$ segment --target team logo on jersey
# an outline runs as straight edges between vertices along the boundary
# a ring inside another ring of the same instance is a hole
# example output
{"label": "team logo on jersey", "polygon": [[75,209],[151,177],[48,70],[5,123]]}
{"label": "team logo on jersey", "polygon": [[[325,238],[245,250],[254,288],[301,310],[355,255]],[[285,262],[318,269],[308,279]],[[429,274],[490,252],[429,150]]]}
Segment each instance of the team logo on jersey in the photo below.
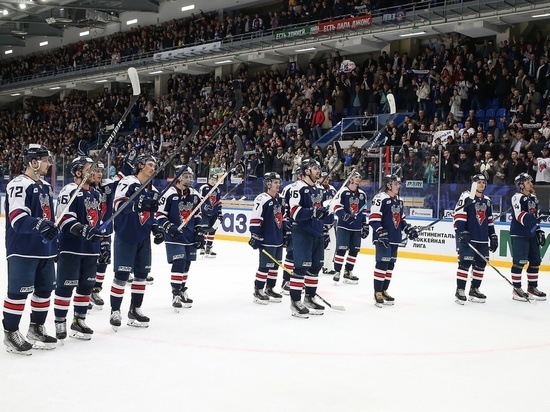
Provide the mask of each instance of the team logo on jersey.
{"label": "team logo on jersey", "polygon": [[529,199],[527,202],[527,206],[529,213],[536,213],[537,208],[537,204],[538,202],[533,199]]}
{"label": "team logo on jersey", "polygon": [[107,211],[107,194],[105,193],[101,193],[100,196],[100,215],[102,219],[105,215]]}
{"label": "team logo on jersey", "polygon": [[397,205],[392,205],[391,208],[392,218],[394,226],[397,229],[399,227],[401,220],[401,207]]}
{"label": "team logo on jersey", "polygon": [[322,206],[322,194],[312,194],[311,196],[311,200],[314,208],[318,208]]}
{"label": "team logo on jersey", "polygon": [[151,214],[149,211],[138,212],[138,216],[140,224],[143,226],[145,223],[149,218]]}
{"label": "team logo on jersey", "polygon": [[185,202],[181,201],[178,203],[178,207],[180,218],[181,218],[181,222],[186,222],[193,208],[193,203],[191,202]]}
{"label": "team logo on jersey", "polygon": [[354,197],[350,197],[349,200],[349,208],[350,210],[352,215],[357,215],[359,208],[359,199]]}
{"label": "team logo on jersey", "polygon": [[46,219],[51,220],[52,215],[51,212],[50,201],[49,203],[50,198],[48,195],[44,194],[40,194],[39,197],[39,201],[42,211],[42,217]]}
{"label": "team logo on jersey", "polygon": [[279,229],[282,228],[283,222],[282,206],[278,204],[275,204],[273,208],[275,222],[277,226]]}
{"label": "team logo on jersey", "polygon": [[475,206],[475,211],[476,219],[479,225],[480,225],[484,222],[486,217],[487,205],[484,203],[476,203]]}
{"label": "team logo on jersey", "polygon": [[95,227],[99,220],[99,207],[100,205],[97,199],[87,198],[84,200],[84,204],[86,211],[86,217],[87,221],[90,226]]}

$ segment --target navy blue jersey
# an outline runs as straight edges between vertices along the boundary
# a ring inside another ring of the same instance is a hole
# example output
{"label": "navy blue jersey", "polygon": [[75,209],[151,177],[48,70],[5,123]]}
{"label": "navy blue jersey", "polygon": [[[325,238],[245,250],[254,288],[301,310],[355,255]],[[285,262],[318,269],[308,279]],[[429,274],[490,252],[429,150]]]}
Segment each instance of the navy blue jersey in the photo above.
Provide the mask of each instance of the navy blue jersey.
{"label": "navy blue jersey", "polygon": [[[139,243],[150,237],[152,225],[157,222],[153,216],[149,211],[137,213],[133,211],[133,205],[127,205],[115,219],[114,224],[115,233],[124,241],[131,243]],[[135,175],[125,177],[119,181],[116,189],[113,203],[115,213],[122,204],[137,190],[141,187],[141,183]],[[144,189],[136,196],[132,202],[134,204],[138,202],[140,197],[144,196],[148,198],[153,198],[157,196],[159,192],[151,185]]]}
{"label": "navy blue jersey", "polygon": [[99,255],[100,242],[92,242],[84,239],[83,237],[74,235],[70,233],[71,228],[78,223],[95,227],[99,227],[101,209],[100,193],[95,188],[91,187],[87,190],[81,189],[67,210],[65,210],[68,202],[79,186],[75,183],[70,183],[62,188],[58,197],[56,216],[60,223],[59,249],[60,253],[69,253],[82,256]]}
{"label": "navy blue jersey", "polygon": [[[101,183],[97,189],[100,194],[100,222],[102,223],[110,219],[113,213],[113,202],[117,184],[119,180],[115,181],[112,179],[103,179]],[[103,233],[108,235],[113,233],[113,228],[112,221],[105,229]]]}
{"label": "navy blue jersey", "polygon": [[535,236],[535,232],[539,227],[536,221],[535,215],[538,209],[539,201],[535,194],[525,195],[518,192],[513,195],[511,203],[512,203],[513,216],[510,227],[510,236],[532,237]]}
{"label": "navy blue jersey", "polygon": [[[217,216],[220,209],[221,211],[221,191],[218,186],[208,197],[208,199],[203,203],[201,207],[201,211],[203,216]],[[213,186],[208,184],[203,184],[199,189],[200,196],[203,198],[209,193]]]}
{"label": "navy blue jersey", "polygon": [[37,183],[25,174],[18,176],[8,183],[6,190],[5,210],[7,215],[6,222],[6,258],[13,256],[33,258],[54,258],[57,254],[57,241],[42,243],[42,237],[33,229],[37,224],[39,219],[44,218],[53,221],[54,206],[53,199],[53,192],[50,185],[46,182]]}
{"label": "navy blue jersey", "polygon": [[264,238],[262,245],[269,247],[277,247],[282,246],[283,240],[283,207],[279,196],[273,197],[265,192],[260,194],[255,198],[250,223],[250,232]]}
{"label": "navy blue jersey", "polygon": [[[173,186],[160,198],[159,205],[159,209],[156,215],[159,225],[162,225],[168,221],[174,224],[178,227],[188,218],[191,212],[200,202],[200,197],[197,191],[193,189],[183,191]],[[183,228],[181,234],[175,238],[166,235],[165,243],[179,244],[184,245],[190,245],[194,244],[195,227],[200,226],[202,217],[199,210]]]}
{"label": "navy blue jersey", "polygon": [[456,233],[460,233],[463,231],[468,231],[472,241],[480,243],[489,243],[489,235],[494,234],[495,230],[493,220],[492,206],[490,198],[484,195],[481,197],[476,196],[471,204],[460,210],[456,210],[464,205],[466,200],[470,195],[470,191],[466,191],[461,194],[455,210],[453,220]]}
{"label": "navy blue jersey", "polygon": [[290,197],[292,188],[296,186],[296,182],[292,182],[284,187],[281,192],[280,199],[281,199],[281,203],[283,207],[283,215],[284,219],[289,221],[290,222],[292,221],[292,217],[290,215]]}
{"label": "navy blue jersey", "polygon": [[381,227],[386,230],[387,230],[390,244],[398,245],[402,243],[402,232],[407,223],[405,219],[403,203],[401,199],[397,196],[392,198],[387,192],[380,192],[374,196],[371,207],[371,213],[369,217],[369,223],[373,230],[373,242],[377,240],[378,236],[376,230]]}
{"label": "navy blue jersey", "polygon": [[[356,231],[360,231],[364,222],[366,224],[367,211],[365,206],[367,201],[367,197],[364,191],[360,189],[352,192],[348,187],[342,191],[340,196],[335,200],[334,212],[338,220],[337,227],[347,230]],[[347,214],[347,220],[343,219]]]}
{"label": "navy blue jersey", "polygon": [[313,210],[322,206],[322,199],[323,195],[321,190],[316,186],[310,186],[302,181],[297,181],[291,190],[289,202],[290,211],[290,215],[295,223],[303,230],[316,237],[323,237],[323,221],[318,219],[312,218]]}

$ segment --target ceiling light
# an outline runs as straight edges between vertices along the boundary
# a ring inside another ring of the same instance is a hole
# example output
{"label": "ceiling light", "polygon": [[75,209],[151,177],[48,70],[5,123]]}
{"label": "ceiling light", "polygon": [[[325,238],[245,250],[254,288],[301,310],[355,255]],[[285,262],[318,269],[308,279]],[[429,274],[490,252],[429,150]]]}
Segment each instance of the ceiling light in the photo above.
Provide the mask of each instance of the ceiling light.
{"label": "ceiling light", "polygon": [[27,5],[24,3],[20,3],[19,6],[20,9],[22,10],[26,9]]}
{"label": "ceiling light", "polygon": [[19,96],[22,94],[20,93],[15,93],[11,94],[12,97]]}
{"label": "ceiling light", "polygon": [[156,70],[158,71],[154,71],[149,73],[150,75],[154,75],[163,73],[163,71],[161,70]]}
{"label": "ceiling light", "polygon": [[128,20],[126,24],[129,25],[136,24],[138,21],[138,19],[130,19],[132,20]]}
{"label": "ceiling light", "polygon": [[56,87],[51,87],[50,90],[57,90],[62,88],[59,86],[54,86]]}
{"label": "ceiling light", "polygon": [[182,13],[184,11],[193,10],[195,7],[194,3],[193,5],[183,6],[181,9]]}
{"label": "ceiling light", "polygon": [[40,42],[39,45],[39,46],[43,47],[41,46],[44,46],[48,45],[48,41],[42,41],[44,42]]}
{"label": "ceiling light", "polygon": [[232,60],[221,60],[223,61],[218,61],[214,63],[216,64],[223,64],[232,63]]}
{"label": "ceiling light", "polygon": [[314,47],[308,47],[310,48],[299,49],[295,50],[295,52],[300,53],[300,52],[304,52],[316,50],[316,48]]}
{"label": "ceiling light", "polygon": [[103,79],[101,80],[96,80],[95,83],[104,83],[109,81],[107,79]]}
{"label": "ceiling light", "polygon": [[532,14],[532,18],[536,18],[549,17],[550,15],[550,13],[543,13],[545,14],[533,15]]}
{"label": "ceiling light", "polygon": [[403,34],[398,35],[401,37],[410,37],[422,35],[426,34],[426,32],[424,31],[417,31],[419,32],[414,32]]}
{"label": "ceiling light", "polygon": [[80,32],[79,35],[81,37],[89,35],[90,32],[87,30],[86,31]]}
{"label": "ceiling light", "polygon": [[1,12],[4,16],[8,14],[8,10],[6,9],[2,10]]}
{"label": "ceiling light", "polygon": [[7,50],[6,49],[4,53],[6,54],[6,55],[14,53],[13,52],[13,50],[11,49]]}

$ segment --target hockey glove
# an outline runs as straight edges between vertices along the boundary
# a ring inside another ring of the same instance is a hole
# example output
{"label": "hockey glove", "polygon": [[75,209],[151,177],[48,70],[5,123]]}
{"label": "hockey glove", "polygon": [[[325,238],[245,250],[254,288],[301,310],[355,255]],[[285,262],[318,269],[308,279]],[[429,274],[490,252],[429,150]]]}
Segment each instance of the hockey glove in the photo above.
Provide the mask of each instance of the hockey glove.
{"label": "hockey glove", "polygon": [[205,238],[204,233],[201,227],[197,227],[195,230],[194,241],[194,245],[197,249],[201,249],[204,248],[205,244]]}
{"label": "hockey glove", "polygon": [[495,234],[491,234],[489,238],[489,250],[494,253],[498,248],[498,236]]}
{"label": "hockey glove", "polygon": [[471,237],[469,231],[463,231],[458,234],[458,239],[459,243],[465,244],[469,244],[471,240]]}
{"label": "hockey glove", "polygon": [[370,228],[368,224],[367,223],[363,223],[361,229],[361,237],[362,239],[366,239],[368,236],[370,232]]}
{"label": "hockey glove", "polygon": [[221,209],[219,209],[217,214],[217,218],[221,224],[222,220],[223,222],[223,213]]}
{"label": "hockey glove", "polygon": [[379,244],[385,248],[389,247],[389,234],[387,230],[381,227],[376,230],[377,238],[377,240],[376,240]]}
{"label": "hockey glove", "polygon": [[137,201],[138,202],[134,202],[133,207],[133,211],[136,212],[144,212],[148,211],[152,213],[156,212],[158,209],[158,200],[154,199],[148,198],[144,195],[140,195]]}
{"label": "hockey glove", "polygon": [[416,240],[419,236],[419,234],[417,228],[412,226],[409,223],[404,229],[405,234],[407,235],[409,240]]}
{"label": "hockey glove", "polygon": [[120,170],[120,174],[124,176],[128,176],[133,174],[134,166],[134,161],[137,155],[137,150],[133,147],[126,155],[124,159],[124,162]]}
{"label": "hockey glove", "polygon": [[283,246],[286,248],[291,240],[292,232],[292,225],[287,221],[285,221],[283,225]]}
{"label": "hockey glove", "polygon": [[59,229],[55,226],[54,222],[44,218],[39,218],[33,230],[34,231],[42,236],[45,240],[50,241],[56,238],[59,233]]}
{"label": "hockey glove", "polygon": [[165,239],[165,233],[163,229],[157,224],[154,224],[151,229],[152,233],[154,237],[154,243],[158,245],[159,244],[163,243]]}
{"label": "hockey glove", "polygon": [[324,249],[327,249],[330,243],[330,237],[328,231],[324,231],[323,234]]}
{"label": "hockey glove", "polygon": [[103,264],[110,264],[111,252],[111,241],[110,237],[106,237],[104,238],[103,238],[100,244],[100,254],[98,259],[98,263]]}
{"label": "hockey glove", "polygon": [[248,242],[250,246],[254,249],[258,249],[261,248],[264,238],[256,234],[252,233],[249,242]]}
{"label": "hockey glove", "polygon": [[544,231],[540,229],[537,229],[535,233],[537,240],[538,245],[542,247],[543,246],[545,245],[546,241],[546,236]]}
{"label": "hockey glove", "polygon": [[71,226],[70,233],[76,236],[80,236],[86,240],[91,241],[100,241],[103,237],[96,228],[88,225],[78,223]]}
{"label": "hockey glove", "polygon": [[474,202],[474,200],[469,197],[466,197],[464,200],[464,204],[463,209],[464,209],[468,206]]}
{"label": "hockey glove", "polygon": [[324,207],[320,206],[322,207],[315,208],[317,207],[313,207],[312,212],[312,217],[315,219],[321,220],[328,216],[329,212],[328,208]]}
{"label": "hockey glove", "polygon": [[178,237],[181,233],[178,229],[177,225],[174,224],[168,221],[167,221],[163,224],[163,228],[165,232],[169,237],[174,238]]}

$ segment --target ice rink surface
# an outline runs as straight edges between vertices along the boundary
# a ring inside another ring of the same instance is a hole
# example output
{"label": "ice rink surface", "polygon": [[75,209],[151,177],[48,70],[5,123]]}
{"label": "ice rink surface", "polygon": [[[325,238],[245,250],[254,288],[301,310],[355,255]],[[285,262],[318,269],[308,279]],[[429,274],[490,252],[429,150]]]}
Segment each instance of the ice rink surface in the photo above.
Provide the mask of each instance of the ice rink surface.
{"label": "ice rink surface", "polygon": [[[67,338],[64,345],[52,351],[34,351],[31,357],[16,356],[0,351],[0,411],[106,411],[129,412],[178,410],[187,411],[312,411],[515,411],[527,409],[550,410],[550,396],[547,391],[550,366],[550,302],[521,303],[512,300],[510,286],[491,268],[487,268],[481,291],[488,296],[487,303],[459,306],[454,301],[456,266],[452,264],[400,258],[397,263],[389,291],[397,299],[394,307],[377,308],[372,304],[374,256],[360,254],[354,273],[360,277],[359,285],[334,285],[331,276],[321,274],[318,293],[331,303],[347,307],[345,313],[327,309],[323,316],[311,316],[306,320],[290,316],[289,299],[263,306],[252,303],[253,285],[258,253],[245,243],[216,240],[214,246],[217,259],[200,259],[192,265],[188,281],[189,295],[194,301],[193,307],[177,313],[171,308],[170,267],[166,262],[164,245],[154,246],[153,267],[154,285],[148,286],[142,309],[152,319],[148,330],[126,326],[130,292],[127,286],[123,304],[123,325],[116,333],[110,328],[108,301],[112,273],[109,267],[102,297],[107,300],[107,308],[89,313],[87,323],[96,332],[88,342]],[[544,272],[539,283],[542,291],[550,292],[550,280]],[[20,329],[26,334],[29,322],[28,305]],[[0,280],[3,298],[6,290],[5,263]],[[47,325],[50,334],[54,333],[52,305]],[[501,269],[502,274],[509,275],[509,270]]]}

